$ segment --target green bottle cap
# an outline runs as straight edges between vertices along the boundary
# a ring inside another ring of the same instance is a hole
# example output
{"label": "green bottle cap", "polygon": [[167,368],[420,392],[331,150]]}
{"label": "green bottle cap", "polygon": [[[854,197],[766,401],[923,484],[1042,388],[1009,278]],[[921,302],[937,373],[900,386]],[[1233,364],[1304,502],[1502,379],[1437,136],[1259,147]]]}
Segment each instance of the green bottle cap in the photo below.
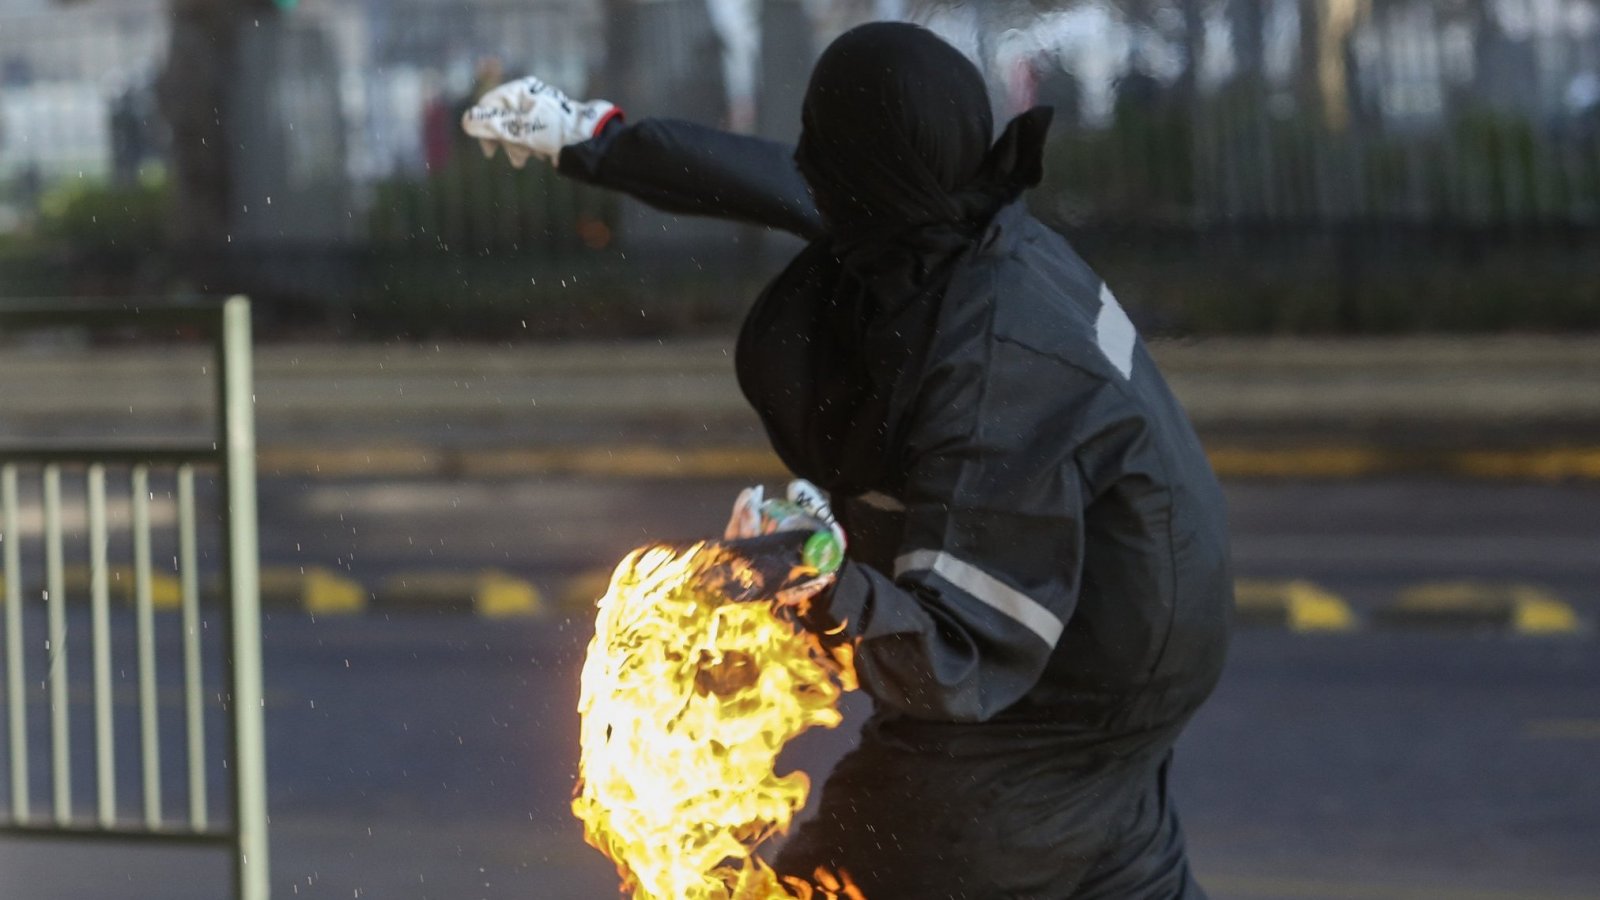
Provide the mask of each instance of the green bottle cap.
{"label": "green bottle cap", "polygon": [[843,562],[843,548],[838,538],[829,530],[822,530],[813,533],[805,542],[802,552],[802,560],[806,565],[816,569],[820,574],[827,575],[837,571]]}

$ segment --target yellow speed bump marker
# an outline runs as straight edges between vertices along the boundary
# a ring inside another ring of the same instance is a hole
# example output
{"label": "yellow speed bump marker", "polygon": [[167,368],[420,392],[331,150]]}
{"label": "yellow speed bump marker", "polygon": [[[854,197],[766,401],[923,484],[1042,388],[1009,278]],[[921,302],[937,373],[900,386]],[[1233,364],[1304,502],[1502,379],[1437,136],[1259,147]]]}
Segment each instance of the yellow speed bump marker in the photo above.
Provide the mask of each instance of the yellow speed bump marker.
{"label": "yellow speed bump marker", "polygon": [[1462,453],[1454,461],[1456,471],[1471,476],[1497,478],[1531,478],[1550,481],[1600,478],[1600,447],[1563,447],[1544,450],[1520,451],[1479,451]]}
{"label": "yellow speed bump marker", "polygon": [[328,616],[359,614],[366,609],[368,593],[362,584],[347,576],[325,567],[274,567],[262,569],[260,579],[261,600],[264,606],[288,606],[299,607],[312,614]]}
{"label": "yellow speed bump marker", "polygon": [[1283,625],[1296,632],[1340,632],[1354,630],[1357,621],[1347,603],[1339,596],[1309,581],[1303,580],[1271,580],[1241,579],[1235,583],[1236,609],[1239,620],[1244,623]]}
{"label": "yellow speed bump marker", "polygon": [[377,596],[385,608],[433,612],[472,612],[482,617],[495,619],[537,617],[547,612],[542,595],[530,582],[499,570],[490,569],[478,571],[424,571],[399,573],[384,580]]}
{"label": "yellow speed bump marker", "polygon": [[1385,618],[1405,624],[1439,624],[1459,626],[1477,625],[1507,627],[1520,634],[1539,635],[1573,634],[1581,630],[1580,619],[1572,607],[1546,590],[1531,585],[1463,580],[1421,584],[1401,592],[1395,603],[1386,611]]}
{"label": "yellow speed bump marker", "polygon": [[1550,594],[1537,588],[1522,586],[1512,586],[1514,609],[1514,628],[1520,634],[1569,634],[1580,630],[1580,621],[1572,607]]}
{"label": "yellow speed bump marker", "polygon": [[177,576],[161,573],[153,573],[151,577],[151,598],[153,609],[167,611],[178,610],[182,604],[182,593],[181,582]]}
{"label": "yellow speed bump marker", "polygon": [[474,610],[480,616],[492,619],[539,616],[545,612],[543,598],[535,586],[528,581],[497,570],[489,570],[480,574],[474,595]]}
{"label": "yellow speed bump marker", "polygon": [[[151,578],[152,607],[157,610],[177,610],[181,605],[181,586],[177,576],[153,571]],[[112,566],[107,569],[107,584],[111,596],[121,602],[133,603],[135,598],[135,570],[130,566]],[[92,574],[89,566],[67,566],[63,571],[63,590],[68,598],[87,598],[91,592]]]}
{"label": "yellow speed bump marker", "polygon": [[359,582],[325,568],[313,567],[307,571],[303,600],[305,609],[311,613],[321,615],[347,615],[358,614],[365,610],[367,599],[367,592]]}
{"label": "yellow speed bump marker", "polygon": [[647,478],[694,478],[711,477],[778,478],[787,472],[773,452],[764,448],[722,447],[696,447],[674,448],[632,445],[615,445],[534,450],[500,450],[462,453],[460,462],[461,470],[468,475],[501,476],[534,473],[604,477]]}

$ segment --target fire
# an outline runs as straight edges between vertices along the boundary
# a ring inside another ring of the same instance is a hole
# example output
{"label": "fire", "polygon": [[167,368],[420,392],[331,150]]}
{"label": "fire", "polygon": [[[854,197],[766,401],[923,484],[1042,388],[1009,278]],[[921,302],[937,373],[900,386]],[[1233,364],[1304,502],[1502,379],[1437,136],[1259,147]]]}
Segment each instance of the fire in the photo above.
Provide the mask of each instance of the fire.
{"label": "fire", "polygon": [[638,900],[863,900],[847,875],[819,871],[809,883],[779,876],[754,852],[766,839],[785,831],[806,800],[811,783],[803,771],[779,775],[773,767],[783,745],[808,728],[837,726],[839,696],[855,686],[847,645],[829,649],[766,601],[773,589],[756,568],[724,545],[705,543],[682,549],[651,547],[635,551],[617,568],[607,594],[599,602],[596,629],[581,677],[580,784],[572,809],[584,823],[586,839],[616,862],[624,890]]}

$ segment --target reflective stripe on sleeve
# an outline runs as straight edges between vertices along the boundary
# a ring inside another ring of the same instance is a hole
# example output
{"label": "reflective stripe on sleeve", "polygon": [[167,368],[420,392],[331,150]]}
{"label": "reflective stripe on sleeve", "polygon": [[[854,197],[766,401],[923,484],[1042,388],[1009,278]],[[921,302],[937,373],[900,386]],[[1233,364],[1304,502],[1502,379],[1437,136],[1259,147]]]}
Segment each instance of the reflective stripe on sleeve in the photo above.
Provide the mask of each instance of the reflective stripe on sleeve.
{"label": "reflective stripe on sleeve", "polygon": [[900,556],[895,563],[896,578],[911,571],[932,571],[982,602],[1028,628],[1053,648],[1064,630],[1064,623],[1036,601],[976,567],[941,551],[919,550]]}

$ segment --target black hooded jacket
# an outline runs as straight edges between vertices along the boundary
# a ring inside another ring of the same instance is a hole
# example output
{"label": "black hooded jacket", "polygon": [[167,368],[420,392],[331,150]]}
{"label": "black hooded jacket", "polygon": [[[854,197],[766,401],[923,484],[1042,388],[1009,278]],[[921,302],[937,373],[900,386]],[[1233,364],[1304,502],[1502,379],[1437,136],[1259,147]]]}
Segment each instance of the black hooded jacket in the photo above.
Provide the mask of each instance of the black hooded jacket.
{"label": "black hooded jacket", "polygon": [[869,897],[1064,900],[1204,900],[1190,873],[1166,775],[1173,741],[1218,680],[1226,649],[1232,593],[1224,500],[1195,434],[1115,296],[1060,236],[1031,217],[1018,196],[1039,178],[1046,110],[1013,119],[996,141],[980,75],[944,43],[914,26],[878,23],[847,32],[822,55],[809,87],[798,149],[665,119],[622,125],[562,153],[560,171],[678,213],[712,215],[796,233],[810,243],[758,298],[739,337],[738,380],[789,468],[828,489],[850,539],[849,556],[813,625],[854,639],[857,675],[876,706],[858,745],[830,774],[815,814],[783,848],[776,869],[804,879],[819,868],[851,874]]}
{"label": "black hooded jacket", "polygon": [[[831,489],[851,550],[823,615],[855,639],[859,680],[877,702],[876,729],[913,735],[940,723],[985,721],[985,735],[1028,734],[1122,753],[1169,741],[1212,688],[1222,668],[1232,596],[1224,500],[1196,436],[1117,299],[1060,235],[1039,223],[1014,199],[976,221],[962,220],[960,240],[940,242],[909,270],[850,264],[862,222],[828,222],[819,212],[791,147],[671,120],[643,119],[563,151],[559,171],[594,184],[621,190],[666,211],[717,216],[792,232],[813,242],[757,303],[740,344],[740,379],[789,467]],[[873,343],[875,286],[887,278],[915,314],[909,328],[893,321]],[[865,401],[848,393],[859,379],[876,380]],[[883,366],[901,337],[916,347]],[[842,416],[807,417],[835,406],[848,399]],[[811,447],[811,430],[839,438]],[[870,321],[840,320],[866,307]]]}
{"label": "black hooded jacket", "polygon": [[[851,539],[850,558],[833,593],[831,611],[859,640],[857,663],[864,688],[886,709],[916,718],[963,720],[1052,715],[1051,709],[1088,708],[1098,718],[1139,699],[1132,728],[1185,717],[1209,692],[1221,668],[1232,598],[1224,499],[1192,428],[1113,294],[1059,235],[1039,223],[1018,203],[1003,209],[959,262],[943,298],[927,369],[915,397],[906,398],[911,425],[874,489],[835,503]],[[667,211],[720,216],[821,238],[822,224],[787,146],[669,120],[647,119],[563,152],[562,173],[627,192]],[[808,385],[795,382],[789,402],[806,404]]]}

